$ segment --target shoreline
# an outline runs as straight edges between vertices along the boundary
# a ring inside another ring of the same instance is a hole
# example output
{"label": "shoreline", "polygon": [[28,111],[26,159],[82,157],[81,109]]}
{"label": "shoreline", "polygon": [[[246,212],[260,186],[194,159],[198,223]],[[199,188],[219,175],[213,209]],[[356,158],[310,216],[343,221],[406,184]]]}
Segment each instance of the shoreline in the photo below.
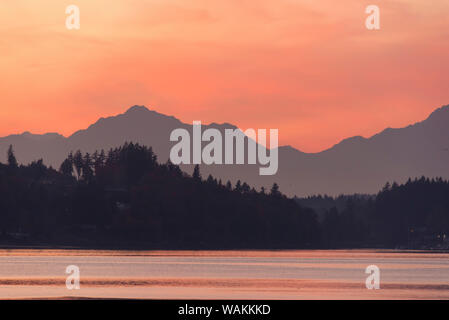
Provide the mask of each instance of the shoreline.
{"label": "shoreline", "polygon": [[373,247],[371,248],[337,248],[333,249],[313,248],[236,248],[182,248],[150,247],[146,248],[142,247],[138,248],[132,247],[102,247],[64,246],[38,245],[32,246],[26,245],[0,245],[0,251],[7,251],[11,250],[18,251],[62,251],[73,252],[77,251],[86,252],[142,252],[164,252],[168,253],[170,252],[197,253],[206,252],[210,253],[217,252],[225,253],[254,252],[290,253],[289,252],[339,252],[380,253],[397,253],[420,254],[449,254],[449,249],[412,249],[380,248]]}

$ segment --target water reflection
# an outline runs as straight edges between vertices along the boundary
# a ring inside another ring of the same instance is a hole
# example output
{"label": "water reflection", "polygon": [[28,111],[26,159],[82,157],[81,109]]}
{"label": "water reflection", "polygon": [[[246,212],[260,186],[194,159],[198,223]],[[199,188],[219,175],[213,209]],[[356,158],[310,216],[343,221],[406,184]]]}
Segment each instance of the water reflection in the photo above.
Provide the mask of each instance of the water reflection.
{"label": "water reflection", "polygon": [[[0,297],[5,298],[61,297],[148,298],[176,299],[180,298],[267,299],[373,299],[417,298],[449,299],[449,253],[404,252],[367,250],[331,251],[124,251],[90,250],[0,250]],[[373,263],[381,268],[381,290],[367,290],[365,286],[365,267]],[[65,286],[65,267],[71,264],[79,266],[81,271],[81,290],[67,290]]]}

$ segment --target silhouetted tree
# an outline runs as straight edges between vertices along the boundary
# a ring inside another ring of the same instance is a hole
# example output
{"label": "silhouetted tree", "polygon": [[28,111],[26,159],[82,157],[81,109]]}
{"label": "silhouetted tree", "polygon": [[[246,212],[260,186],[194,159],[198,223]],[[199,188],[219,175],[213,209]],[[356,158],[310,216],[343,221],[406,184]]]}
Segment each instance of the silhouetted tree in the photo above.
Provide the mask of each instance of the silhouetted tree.
{"label": "silhouetted tree", "polygon": [[249,193],[250,189],[250,186],[245,182],[244,182],[241,187],[242,192],[245,193]]}
{"label": "silhouetted tree", "polygon": [[239,193],[243,192],[242,191],[241,181],[239,179],[236,183],[234,190]]}
{"label": "silhouetted tree", "polygon": [[82,176],[82,169],[84,165],[83,157],[81,151],[79,150],[74,154],[73,159],[73,165],[74,165],[77,176],[77,179],[80,180]]}
{"label": "silhouetted tree", "polygon": [[273,196],[277,197],[281,195],[280,190],[279,192],[279,187],[277,183],[273,183],[272,187],[270,191],[270,195]]}
{"label": "silhouetted tree", "polygon": [[73,165],[70,159],[68,158],[62,162],[62,163],[59,170],[63,175],[68,176],[72,176],[73,174]]}
{"label": "silhouetted tree", "polygon": [[216,179],[215,181],[213,177],[210,173],[206,181],[209,185],[216,185]]}
{"label": "silhouetted tree", "polygon": [[91,181],[93,177],[93,168],[92,170],[93,165],[92,160],[89,153],[86,153],[83,159],[83,164],[82,168],[83,174],[83,178],[87,181]]}
{"label": "silhouetted tree", "polygon": [[8,166],[12,168],[16,168],[18,167],[18,163],[13,150],[13,146],[11,144],[8,149],[7,154]]}
{"label": "silhouetted tree", "polygon": [[199,165],[197,165],[199,164],[195,165],[194,170],[192,176],[195,181],[201,181],[201,177]]}

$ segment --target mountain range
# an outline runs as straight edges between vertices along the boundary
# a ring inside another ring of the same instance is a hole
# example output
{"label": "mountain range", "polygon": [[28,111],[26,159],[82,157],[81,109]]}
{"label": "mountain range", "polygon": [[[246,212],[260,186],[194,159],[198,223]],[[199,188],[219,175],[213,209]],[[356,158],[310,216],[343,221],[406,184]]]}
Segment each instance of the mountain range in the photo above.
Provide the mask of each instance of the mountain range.
{"label": "mountain range", "polygon": [[[361,193],[368,194],[378,192],[387,181],[404,182],[408,179],[423,176],[449,178],[449,105],[437,109],[425,120],[400,129],[388,128],[368,138],[357,136],[346,139],[326,150],[316,153],[304,153],[290,146],[282,146],[278,147],[279,159],[279,170],[274,176],[259,176],[259,165],[201,165],[201,172],[204,178],[210,174],[225,181],[229,180],[235,183],[238,179],[258,188],[262,186],[269,188],[274,182],[278,183],[282,192],[290,196],[305,196],[315,194],[326,194],[331,195]],[[79,150],[90,153],[102,149],[106,150],[132,141],[152,147],[160,162],[168,161],[170,150],[174,143],[169,141],[170,133],[178,127],[191,131],[192,125],[184,123],[172,116],[167,116],[141,106],[133,106],[124,113],[119,115],[100,119],[86,129],[79,130],[67,138],[57,133],[38,134],[24,133],[0,138],[0,154],[5,156],[9,145],[13,145],[16,156],[20,163],[27,163],[42,158],[46,164],[58,168],[69,152]],[[236,129],[234,125],[226,123],[222,124],[213,123],[208,125],[203,125],[203,129],[215,128],[221,131],[228,129]],[[181,165],[182,169],[189,173],[193,170],[193,165]]]}

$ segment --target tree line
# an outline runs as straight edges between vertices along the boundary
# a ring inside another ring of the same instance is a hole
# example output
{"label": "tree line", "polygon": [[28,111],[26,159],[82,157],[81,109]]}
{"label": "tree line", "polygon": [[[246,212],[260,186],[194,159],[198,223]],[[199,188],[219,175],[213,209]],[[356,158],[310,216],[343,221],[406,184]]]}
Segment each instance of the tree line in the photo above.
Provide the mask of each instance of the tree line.
{"label": "tree line", "polygon": [[18,165],[11,147],[6,165],[0,165],[0,193],[4,195],[0,200],[0,225],[2,241],[11,241],[12,235],[20,235],[36,243],[64,244],[79,246],[117,246],[159,248],[305,248],[316,246],[318,225],[314,211],[300,207],[294,200],[282,195],[276,183],[269,191],[263,190],[257,191],[246,183],[239,181],[233,186],[230,181],[224,182],[211,176],[203,178],[197,165],[192,175],[187,175],[176,165],[169,162],[160,164],[151,148],[132,143],[126,143],[120,147],[106,151],[99,151],[92,154],[77,152],[69,154],[58,170],[45,166],[41,160],[25,165]]}
{"label": "tree line", "polygon": [[133,143],[126,144],[106,151],[100,150],[91,154],[78,151],[69,154],[58,170],[46,166],[41,159],[26,165],[19,165],[11,145],[8,151],[6,164],[0,164],[0,244],[48,245],[52,246],[65,245],[84,247],[187,249],[272,249],[390,247],[429,244],[440,236],[441,242],[449,232],[449,183],[441,179],[414,179],[402,185],[388,184],[376,195],[357,195],[336,197],[318,196],[306,198],[289,198],[282,194],[278,185],[274,183],[270,190],[257,190],[244,181],[237,181],[234,185],[229,181],[224,182],[211,176],[202,177],[198,165],[190,176],[169,161],[160,164],[152,148]]}
{"label": "tree line", "polygon": [[295,198],[298,204],[312,208],[318,215],[318,219],[321,227],[322,245],[327,248],[350,247],[374,247],[419,249],[438,248],[449,249],[449,182],[440,178],[431,178],[421,177],[412,179],[403,184],[387,182],[383,188],[375,195],[345,195],[333,197],[319,195],[305,198]]}

